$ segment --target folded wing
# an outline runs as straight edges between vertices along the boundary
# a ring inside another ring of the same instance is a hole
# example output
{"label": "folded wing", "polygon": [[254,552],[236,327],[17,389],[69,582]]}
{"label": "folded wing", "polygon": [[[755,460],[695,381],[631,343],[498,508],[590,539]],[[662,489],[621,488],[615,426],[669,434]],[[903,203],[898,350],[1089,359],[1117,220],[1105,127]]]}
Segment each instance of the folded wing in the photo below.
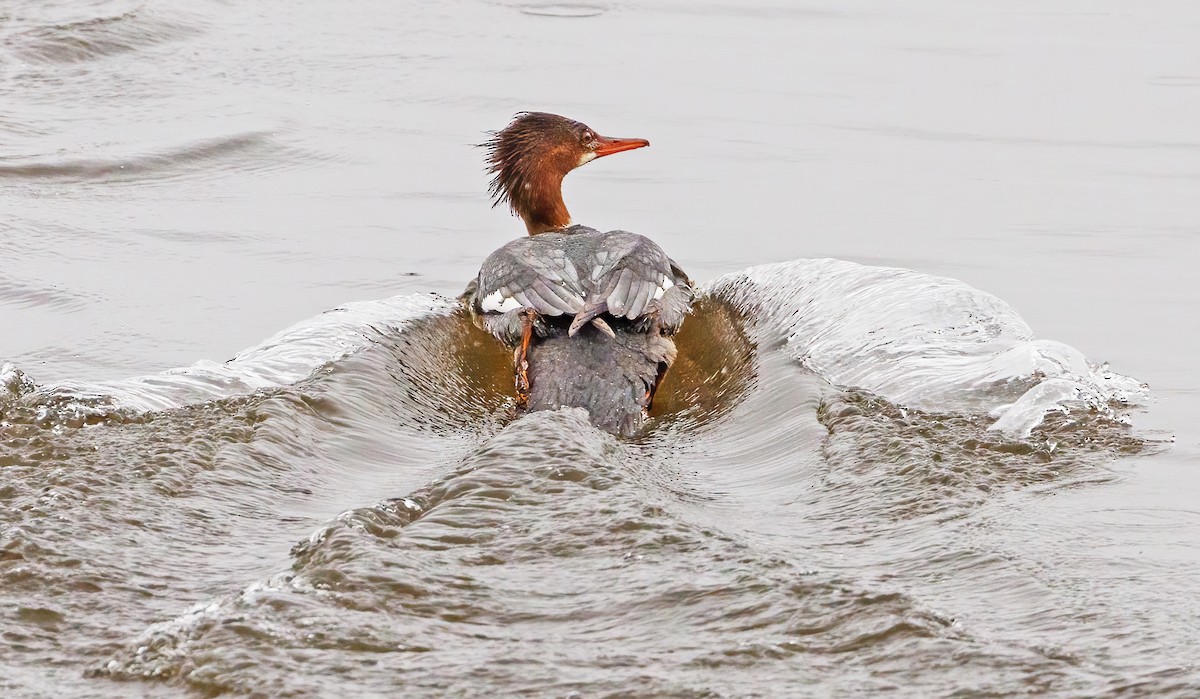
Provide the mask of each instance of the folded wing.
{"label": "folded wing", "polygon": [[475,311],[487,317],[529,307],[543,316],[572,315],[571,336],[590,321],[609,336],[612,332],[602,316],[633,321],[643,330],[654,324],[662,333],[671,334],[678,330],[694,298],[689,279],[656,243],[643,236],[624,231],[600,232],[584,228],[582,232],[537,235],[512,241],[488,256],[476,282],[467,295]]}
{"label": "folded wing", "polygon": [[537,238],[522,238],[509,243],[490,255],[481,269],[474,298],[477,313],[502,313],[521,308],[531,308],[543,315],[556,316],[565,314],[574,315],[585,308],[585,292],[574,264],[562,249],[538,243]]}
{"label": "folded wing", "polygon": [[582,314],[607,313],[615,318],[624,318],[635,321],[653,315],[664,324],[663,330],[671,334],[677,330],[693,299],[690,280],[656,243],[643,236],[623,231],[615,231],[606,235],[603,252],[597,254],[590,272],[590,291]]}

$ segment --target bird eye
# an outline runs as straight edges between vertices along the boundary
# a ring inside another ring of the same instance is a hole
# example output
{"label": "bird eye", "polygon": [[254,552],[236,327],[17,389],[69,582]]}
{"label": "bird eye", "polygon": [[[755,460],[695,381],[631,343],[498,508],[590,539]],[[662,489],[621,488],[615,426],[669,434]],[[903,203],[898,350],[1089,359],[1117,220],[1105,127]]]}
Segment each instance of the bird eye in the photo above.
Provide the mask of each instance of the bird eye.
{"label": "bird eye", "polygon": [[589,144],[595,139],[593,134],[590,130],[586,130],[582,133],[582,137],[581,139],[584,144]]}

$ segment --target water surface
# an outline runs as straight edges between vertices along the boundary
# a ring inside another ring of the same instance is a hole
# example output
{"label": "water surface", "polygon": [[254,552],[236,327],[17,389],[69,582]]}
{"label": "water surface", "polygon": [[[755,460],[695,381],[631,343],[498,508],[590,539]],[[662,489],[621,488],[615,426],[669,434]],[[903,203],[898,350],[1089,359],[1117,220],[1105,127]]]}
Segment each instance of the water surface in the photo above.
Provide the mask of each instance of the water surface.
{"label": "water surface", "polygon": [[[0,364],[0,593],[0,686],[8,696],[335,695],[734,696],[1015,694],[1193,696],[1200,691],[1199,546],[1200,376],[1192,352],[1198,338],[1200,76],[1193,58],[1200,13],[1186,3],[914,3],[474,2],[256,3],[102,0],[9,3],[0,14]],[[577,222],[652,235],[710,294],[675,382],[643,438],[616,441],[570,410],[513,420],[504,357],[456,314],[452,301],[489,251],[523,231],[519,221],[488,205],[477,143],[521,108],[564,112],[610,135],[648,137],[654,147],[591,164],[566,179],[566,198]]]}

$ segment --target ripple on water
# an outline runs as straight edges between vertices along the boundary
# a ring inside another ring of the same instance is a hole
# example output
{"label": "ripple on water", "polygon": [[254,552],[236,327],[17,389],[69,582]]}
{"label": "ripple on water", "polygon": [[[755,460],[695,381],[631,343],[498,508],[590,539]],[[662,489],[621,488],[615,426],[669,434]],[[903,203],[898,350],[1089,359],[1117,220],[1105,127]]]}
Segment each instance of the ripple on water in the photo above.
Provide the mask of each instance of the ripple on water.
{"label": "ripple on water", "polygon": [[521,5],[519,9],[521,13],[535,16],[565,18],[582,18],[599,16],[607,12],[610,8],[606,5],[590,3],[547,2],[545,3],[530,3]]}
{"label": "ripple on water", "polygon": [[222,175],[228,175],[229,168],[252,172],[264,172],[291,167],[298,163],[323,158],[284,145],[270,132],[250,132],[220,136],[133,155],[96,157],[46,156],[11,156],[0,159],[0,179],[59,182],[66,184],[169,181],[189,177],[213,177],[215,165],[222,164]]}
{"label": "ripple on water", "polygon": [[0,306],[7,306],[17,308],[43,308],[66,313],[78,311],[103,301],[98,295],[47,284],[27,281],[12,277],[4,273],[0,273]]}
{"label": "ripple on water", "polygon": [[[207,692],[298,692],[316,677],[333,677],[350,692],[379,693],[401,684],[416,693],[470,692],[483,685],[499,693],[611,692],[631,696],[692,696],[699,692],[757,693],[895,691],[915,684],[1011,694],[1033,685],[1082,689],[1098,687],[1103,676],[1052,655],[978,636],[892,584],[817,565],[822,553],[801,548],[779,555],[710,523],[697,522],[656,475],[663,467],[648,451],[595,430],[578,409],[534,414],[509,425],[445,475],[406,495],[345,511],[293,547],[289,569],[195,607],[179,617],[151,625],[92,671],[99,677],[164,680]],[[835,484],[814,495],[845,516],[868,522],[872,516]],[[860,473],[857,488],[878,496],[893,487]],[[838,419],[880,419],[865,406],[840,410]],[[851,428],[865,449],[895,441]],[[863,462],[863,453],[831,455],[841,468]],[[926,484],[912,482],[898,490],[923,492]],[[925,497],[954,500],[955,492],[939,491]],[[882,424],[900,419],[893,408]],[[928,459],[912,452],[913,464]]]}
{"label": "ripple on water", "polygon": [[[320,693],[333,682],[348,694],[384,694],[402,685],[410,693],[606,693],[625,696],[897,692],[906,688],[1010,694],[1036,689],[1089,694],[1109,686],[1116,673],[1085,632],[1081,642],[1012,639],[977,623],[978,609],[953,603],[966,592],[1004,598],[1018,619],[1034,619],[1042,607],[1014,605],[1009,583],[1024,580],[1006,557],[973,547],[972,516],[993,498],[1033,484],[1102,479],[1113,457],[1143,448],[1125,425],[1083,409],[1051,412],[1025,438],[992,433],[985,412],[917,409],[868,390],[834,386],[797,359],[798,345],[830,367],[849,367],[864,328],[831,328],[812,312],[844,321],[834,278],[774,297],[749,284],[725,298],[705,297],[680,342],[707,346],[682,354],[674,386],[665,386],[652,431],[633,441],[596,431],[577,409],[513,417],[510,356],[471,324],[452,301],[417,294],[350,306],[291,328],[223,365],[205,365],[84,390],[35,389],[12,367],[1,370],[0,437],[15,456],[4,462],[2,560],[0,588],[18,599],[2,619],[21,639],[22,658],[50,652],[54,613],[81,625],[69,654],[92,668],[88,680],[152,680],[201,692]],[[951,323],[941,314],[896,320],[914,336],[987,347],[993,320]],[[1055,621],[1086,632],[1086,624],[1067,616]]]}
{"label": "ripple on water", "polygon": [[[408,688],[456,692],[484,684],[499,692],[630,692],[647,696],[684,696],[699,691],[763,691],[744,677],[730,681],[728,668],[789,668],[783,687],[814,687],[852,651],[864,651],[881,661],[894,655],[895,683],[908,671],[898,659],[927,642],[930,659],[967,641],[947,621],[906,597],[760,555],[736,538],[679,519],[667,494],[625,474],[646,466],[619,441],[590,427],[579,410],[535,414],[510,425],[451,474],[407,496],[345,512],[294,547],[291,570],[150,628],[96,673],[117,678],[165,677],[203,691],[295,691],[298,676],[337,675],[340,685],[357,692],[382,692],[399,678]],[[340,659],[344,653],[372,652],[370,666],[350,667]],[[687,679],[658,676],[656,667],[688,666]]]}
{"label": "ripple on water", "polygon": [[52,5],[26,4],[23,10],[28,14],[19,14],[11,19],[7,31],[0,35],[0,44],[22,60],[38,63],[64,64],[95,60],[113,55],[135,51],[169,42],[189,38],[202,32],[202,23],[197,17],[179,13],[174,17],[163,16],[156,7],[147,3],[111,1],[62,8]]}

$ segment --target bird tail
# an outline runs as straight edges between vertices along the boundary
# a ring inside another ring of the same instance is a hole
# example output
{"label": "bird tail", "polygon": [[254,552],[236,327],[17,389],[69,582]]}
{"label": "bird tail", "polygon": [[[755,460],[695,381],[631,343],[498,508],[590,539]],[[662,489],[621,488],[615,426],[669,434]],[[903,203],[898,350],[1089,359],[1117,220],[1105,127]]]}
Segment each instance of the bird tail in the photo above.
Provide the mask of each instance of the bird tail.
{"label": "bird tail", "polygon": [[608,312],[608,304],[606,300],[596,304],[591,304],[575,316],[568,329],[568,337],[574,337],[579,330],[590,322],[595,328],[611,338],[616,339],[615,332],[604,319],[598,317]]}

